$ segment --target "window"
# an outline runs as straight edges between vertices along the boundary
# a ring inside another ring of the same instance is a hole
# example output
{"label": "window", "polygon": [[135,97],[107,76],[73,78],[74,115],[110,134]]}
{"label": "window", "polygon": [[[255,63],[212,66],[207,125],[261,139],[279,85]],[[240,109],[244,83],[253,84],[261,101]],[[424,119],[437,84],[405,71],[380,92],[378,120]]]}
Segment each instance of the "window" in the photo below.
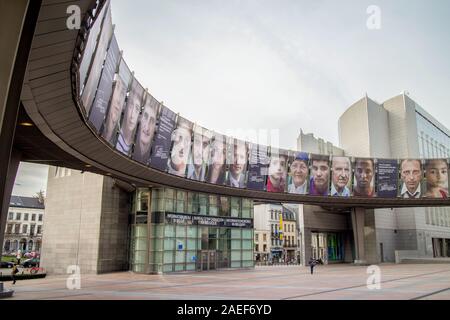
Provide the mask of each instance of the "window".
{"label": "window", "polygon": [[31,225],[30,228],[30,234],[32,237],[35,233],[35,225]]}
{"label": "window", "polygon": [[8,220],[13,220],[14,218],[14,212],[9,212],[8,216]]}
{"label": "window", "polygon": [[43,216],[41,213],[39,216],[39,221],[42,221],[43,217]]}
{"label": "window", "polygon": [[13,233],[12,232],[13,225],[12,224],[8,224],[7,227],[7,233],[9,234]]}
{"label": "window", "polygon": [[27,233],[28,229],[28,225],[23,225],[22,228],[22,233]]}
{"label": "window", "polygon": [[267,246],[265,243],[263,246],[263,251],[266,252],[267,250]]}
{"label": "window", "polygon": [[255,241],[258,241],[259,239],[259,234],[256,233],[255,236]]}
{"label": "window", "polygon": [[14,227],[14,232],[15,234],[19,234],[20,228],[20,224],[16,224]]}
{"label": "window", "polygon": [[267,235],[265,234],[263,234],[263,241],[267,241]]}
{"label": "window", "polygon": [[28,221],[29,219],[29,214],[28,213],[24,213],[24,221]]}
{"label": "window", "polygon": [[42,225],[38,225],[37,232],[38,236],[40,234],[42,234]]}
{"label": "window", "polygon": [[22,213],[18,212],[16,214],[16,220],[20,220],[21,218],[21,214]]}
{"label": "window", "polygon": [[32,221],[36,221],[36,214],[32,214],[32,218],[31,219]]}
{"label": "window", "polygon": [[257,243],[255,246],[255,251],[258,252],[259,250],[259,246]]}

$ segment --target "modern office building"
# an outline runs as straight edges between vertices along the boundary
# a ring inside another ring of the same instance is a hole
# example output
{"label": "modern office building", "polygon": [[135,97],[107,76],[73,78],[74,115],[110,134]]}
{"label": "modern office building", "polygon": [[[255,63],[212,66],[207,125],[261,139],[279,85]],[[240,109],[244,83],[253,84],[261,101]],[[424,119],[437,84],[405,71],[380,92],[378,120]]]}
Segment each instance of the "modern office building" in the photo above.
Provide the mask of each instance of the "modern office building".
{"label": "modern office building", "polygon": [[40,252],[41,248],[43,229],[43,222],[45,209],[44,200],[36,197],[11,196],[10,204],[8,213],[6,229],[2,249],[3,247],[3,254],[15,254],[19,249],[22,253],[29,252]]}
{"label": "modern office building", "polygon": [[128,270],[141,273],[163,273],[177,271],[202,271],[224,268],[238,268],[253,267],[253,201],[245,198],[211,195],[168,188],[138,188],[110,177],[50,166],[47,189],[47,212],[42,252],[42,264],[49,273],[59,274],[66,273],[68,266],[79,266],[82,273],[99,273]]}
{"label": "modern office building", "polygon": [[[450,158],[450,131],[426,111],[405,92],[382,103],[378,103],[366,96],[349,107],[339,119],[339,130],[340,144],[347,155],[366,157],[393,158]],[[450,257],[450,207],[422,207],[420,208],[400,208],[367,210],[365,217],[365,235],[366,250],[374,262],[393,261],[405,258],[417,258]]]}

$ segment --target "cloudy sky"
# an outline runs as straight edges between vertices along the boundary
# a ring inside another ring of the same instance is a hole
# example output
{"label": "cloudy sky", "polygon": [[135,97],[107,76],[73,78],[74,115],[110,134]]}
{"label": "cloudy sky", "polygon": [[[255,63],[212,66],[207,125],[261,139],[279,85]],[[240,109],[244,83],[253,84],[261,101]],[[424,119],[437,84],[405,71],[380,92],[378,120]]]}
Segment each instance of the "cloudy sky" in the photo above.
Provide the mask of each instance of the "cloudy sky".
{"label": "cloudy sky", "polygon": [[15,183],[12,194],[13,195],[25,196],[32,197],[36,195],[36,193],[42,190],[46,191],[47,182],[48,166],[21,162],[19,168],[16,178]]}
{"label": "cloudy sky", "polygon": [[[268,140],[266,132],[279,130],[279,147],[294,149],[301,128],[338,145],[338,117],[353,103],[367,94],[376,101],[382,102],[404,91],[408,91],[411,97],[449,129],[450,126],[450,1],[363,0],[331,1],[201,0],[150,1],[146,0],[112,0],[113,21],[116,25],[115,31],[126,61],[142,84],[159,100],[176,112],[204,127],[241,138],[255,140],[251,134],[260,134]],[[46,168],[22,165],[15,188],[32,195],[40,189],[45,188]],[[366,13],[369,5],[376,5],[380,10],[380,29],[368,29],[367,24],[373,13]]]}
{"label": "cloudy sky", "polygon": [[[338,144],[338,118],[350,105],[367,94],[374,100],[382,102],[404,91],[450,129],[450,1],[355,0],[351,1],[277,1],[273,0],[219,1],[212,0],[192,1],[135,1],[112,0],[113,23],[120,47],[124,50],[124,57],[140,82],[158,99],[175,111],[205,127],[224,133],[232,133],[245,128],[257,130],[280,130],[280,147],[295,148],[300,129]],[[376,5],[380,10],[381,29],[371,31],[367,26],[367,20],[372,16],[366,12],[370,5]]]}

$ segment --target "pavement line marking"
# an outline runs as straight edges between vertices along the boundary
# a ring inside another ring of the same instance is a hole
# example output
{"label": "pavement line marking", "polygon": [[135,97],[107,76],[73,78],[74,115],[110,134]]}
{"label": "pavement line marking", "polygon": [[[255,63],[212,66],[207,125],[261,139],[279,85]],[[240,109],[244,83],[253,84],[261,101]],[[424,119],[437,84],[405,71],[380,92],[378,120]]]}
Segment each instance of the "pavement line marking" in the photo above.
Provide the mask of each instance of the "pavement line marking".
{"label": "pavement line marking", "polygon": [[447,288],[440,290],[424,295],[420,296],[410,299],[411,300],[416,300],[423,299],[423,298],[437,294],[450,290],[450,288]]}
{"label": "pavement line marking", "polygon": [[[322,291],[314,293],[300,295],[287,297],[286,298],[282,298],[279,300],[285,300],[303,297],[317,295],[321,294],[328,293],[350,289],[352,289],[360,287],[364,287],[367,285],[365,284],[363,285],[358,285],[340,288],[329,290]],[[415,278],[423,276],[435,274],[440,273],[450,272],[450,270],[440,270],[442,271],[438,271],[430,273],[421,274],[399,278],[382,281],[379,283],[385,283],[397,281],[411,278]]]}

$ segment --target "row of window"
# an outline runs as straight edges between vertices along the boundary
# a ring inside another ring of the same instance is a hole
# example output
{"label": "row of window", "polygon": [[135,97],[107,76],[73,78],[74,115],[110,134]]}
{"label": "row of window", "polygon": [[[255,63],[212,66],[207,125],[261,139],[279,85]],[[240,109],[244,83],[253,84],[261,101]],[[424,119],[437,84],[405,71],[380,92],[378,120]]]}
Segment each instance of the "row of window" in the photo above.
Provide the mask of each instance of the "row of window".
{"label": "row of window", "polygon": [[[152,212],[160,211],[195,214],[218,216],[227,216],[245,218],[253,218],[253,205],[252,200],[244,198],[210,195],[193,192],[188,192],[166,188],[167,189],[153,189],[152,194]],[[146,207],[142,202],[146,202],[146,195],[139,195],[138,199],[141,209]]]}
{"label": "row of window", "polygon": [[29,225],[25,224],[22,225],[22,232],[20,232],[20,228],[21,224],[8,224],[6,230],[7,234],[29,234],[31,236],[42,234],[42,225],[38,225],[37,228],[37,232],[35,235],[36,225],[30,225],[30,227],[28,230]]}
{"label": "row of window", "polygon": [[425,212],[426,224],[436,226],[446,227],[450,227],[450,208],[448,207],[427,207],[426,209],[425,207]]}
{"label": "row of window", "polygon": [[[8,220],[16,220],[21,220],[22,216],[22,213],[20,212],[15,212],[17,213],[11,212],[9,212],[8,216]],[[38,219],[38,221],[42,221],[43,219],[43,214],[38,214],[40,215],[35,214],[31,214],[31,221],[36,221],[36,216]],[[23,221],[29,221],[30,215],[29,213],[24,213],[23,216]],[[14,218],[14,213],[15,215],[15,219]]]}
{"label": "row of window", "polygon": [[[294,224],[284,224],[284,232],[295,232],[295,228],[296,229]],[[271,227],[271,232],[274,233],[279,232],[279,225],[277,224],[272,224]]]}

